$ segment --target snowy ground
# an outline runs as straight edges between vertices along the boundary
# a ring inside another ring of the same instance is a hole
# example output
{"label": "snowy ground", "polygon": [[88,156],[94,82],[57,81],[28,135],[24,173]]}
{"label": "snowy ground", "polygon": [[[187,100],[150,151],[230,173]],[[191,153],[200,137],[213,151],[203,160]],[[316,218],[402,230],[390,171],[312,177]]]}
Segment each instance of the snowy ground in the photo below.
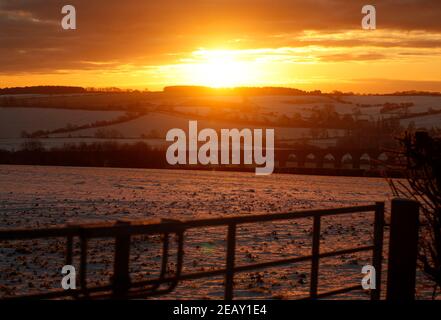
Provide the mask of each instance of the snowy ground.
{"label": "snowy ground", "polygon": [[126,113],[119,111],[100,111],[78,110],[56,109],[34,108],[4,108],[0,107],[0,139],[7,139],[20,138],[22,131],[26,131],[30,133],[40,130],[52,130],[66,127],[68,124],[75,125],[83,125],[99,121],[110,121]]}
{"label": "snowy ground", "polygon": [[[345,206],[390,200],[390,192],[384,179],[285,175],[260,177],[247,173],[127,169],[18,166],[0,166],[0,228],[31,228],[56,225],[71,222],[114,220],[119,218],[142,219],[157,217],[170,218],[189,218],[225,216],[244,214]],[[65,240],[6,242],[0,243],[0,296],[26,292],[37,292],[60,287]],[[237,238],[238,242],[237,265],[311,254],[311,219],[293,221],[239,226]],[[240,274],[236,277],[235,294],[237,298],[295,298],[308,295],[310,262]],[[184,272],[216,269],[225,266],[225,227],[199,231],[189,231],[186,235]],[[372,214],[356,214],[347,216],[323,218],[321,251],[327,251],[371,244]],[[370,261],[371,253],[359,253],[321,260],[319,286],[320,292],[361,283],[361,267]],[[157,274],[159,261],[159,239],[138,237],[132,249],[131,256],[132,280],[146,279]],[[111,275],[113,248],[110,241],[91,241],[89,250],[91,267],[89,285],[107,283]],[[223,294],[223,278],[219,277],[206,280],[183,282],[168,298],[221,298]],[[345,298],[368,298],[367,293],[350,293]],[[426,296],[427,290],[423,288],[420,292],[421,297]],[[78,266],[78,255],[73,262]]]}
{"label": "snowy ground", "polygon": [[[188,120],[195,120],[195,115],[205,116],[214,110],[222,108],[223,112],[233,114],[239,110],[251,119],[257,115],[272,120],[276,120],[281,116],[287,116],[291,117],[295,114],[299,114],[304,118],[308,118],[316,111],[327,106],[332,105],[339,114],[357,114],[358,119],[373,120],[390,117],[392,115],[380,112],[385,103],[410,103],[414,105],[407,110],[411,113],[423,113],[431,110],[441,110],[441,97],[437,96],[343,96],[341,102],[327,96],[259,96],[244,98],[240,96],[180,97],[161,95],[142,100],[137,102],[159,106],[174,107],[177,112],[187,114],[166,114],[159,112],[151,112],[144,116],[127,122],[107,126],[106,129],[119,131],[125,138],[139,139],[143,135],[149,135],[153,130],[163,137],[168,130],[175,128],[188,129]],[[0,149],[19,150],[24,139],[20,139],[22,131],[30,133],[40,130],[52,130],[66,127],[70,124],[79,126],[89,124],[101,120],[114,120],[125,113],[118,111],[96,111],[38,108],[0,108]],[[81,95],[60,97],[64,102],[56,105],[82,106],[93,105],[99,100],[101,104],[112,106],[118,105],[124,97],[107,94],[93,96]],[[60,143],[60,137],[72,143],[84,141],[78,137],[94,137],[97,131],[103,128],[90,128],[67,133],[49,135],[54,140],[46,139],[42,141],[46,147],[51,147]],[[276,139],[298,139],[311,136],[311,130],[307,128],[297,128],[275,127]],[[441,123],[440,115],[430,115],[401,120],[401,124],[406,128],[410,122],[414,122],[417,128],[426,128],[439,127]],[[218,130],[222,128],[236,128],[251,127],[239,121],[224,121],[206,120],[199,119],[200,128],[212,128]],[[329,130],[328,133],[331,137],[343,136],[344,130]],[[138,99],[135,95],[130,99]]]}

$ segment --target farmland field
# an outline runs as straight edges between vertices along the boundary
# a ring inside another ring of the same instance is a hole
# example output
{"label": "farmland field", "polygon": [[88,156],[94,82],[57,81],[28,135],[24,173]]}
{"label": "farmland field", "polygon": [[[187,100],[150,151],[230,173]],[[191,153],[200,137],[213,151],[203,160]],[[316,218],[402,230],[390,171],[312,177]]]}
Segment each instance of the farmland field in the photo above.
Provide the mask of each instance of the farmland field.
{"label": "farmland field", "polygon": [[[134,220],[160,218],[187,219],[257,213],[271,213],[318,208],[340,207],[390,200],[391,194],[385,180],[376,178],[361,178],[279,175],[260,177],[247,173],[207,172],[192,171],[16,166],[0,166],[0,228],[32,228],[79,222],[113,221],[122,218]],[[60,267],[63,263],[64,240],[51,241],[30,241],[15,245],[1,244],[0,253],[3,257],[0,266],[0,290],[4,284],[16,289],[11,294],[30,291],[34,292],[59,286]],[[311,219],[302,219],[289,222],[239,226],[237,264],[266,261],[309,254],[311,249]],[[236,293],[238,298],[293,298],[307,295],[310,263],[301,263],[294,265],[238,275]],[[225,254],[225,228],[214,228],[186,233],[184,272],[209,270],[223,266]],[[365,245],[371,241],[372,214],[354,214],[346,216],[323,218],[322,251],[341,249],[350,246]],[[362,265],[370,261],[371,255],[366,252],[322,260],[320,268],[320,289],[326,290],[360,283]],[[158,272],[160,258],[158,238],[136,240],[132,253],[132,273],[135,280],[151,277]],[[112,257],[112,244],[105,241],[91,241],[89,250],[92,256],[90,271],[90,285],[106,283],[111,275]],[[182,298],[223,297],[222,277],[181,283],[171,296]],[[346,297],[368,298],[366,293],[352,293]],[[424,297],[428,289],[420,284],[419,295]],[[19,282],[13,275],[17,270],[22,275]]]}
{"label": "farmland field", "polygon": [[[437,96],[347,96],[337,99],[327,96],[253,96],[249,97],[231,96],[179,97],[156,94],[139,97],[131,95],[99,94],[101,95],[45,96],[33,96],[31,101],[39,101],[45,108],[20,108],[14,107],[0,108],[0,149],[18,150],[23,142],[21,138],[23,132],[31,133],[41,130],[49,131],[66,127],[89,125],[98,121],[112,121],[124,115],[125,111],[112,110],[122,107],[129,108],[134,105],[147,111],[144,115],[121,123],[113,124],[109,123],[105,128],[127,139],[140,139],[148,137],[163,140],[167,131],[173,128],[187,129],[189,120],[198,120],[201,128],[245,128],[268,127],[275,128],[276,140],[295,141],[301,139],[311,139],[313,135],[311,128],[253,124],[233,116],[239,112],[243,117],[260,121],[275,121],[282,117],[292,117],[296,115],[307,120],[318,110],[331,106],[340,116],[349,115],[361,120],[374,121],[400,115],[405,110],[399,108],[386,113],[383,109],[383,105],[392,105],[409,104],[405,112],[416,115],[399,120],[404,129],[413,124],[416,129],[428,129],[441,127],[441,119],[439,114],[424,114],[428,112],[441,112],[441,97]],[[64,143],[93,142],[92,138],[96,138],[99,126],[62,133],[50,134],[43,142],[46,147],[60,146],[60,140]],[[330,128],[325,131],[328,143],[345,134],[344,130]],[[232,119],[222,119],[210,118],[211,112],[221,112]],[[79,110],[86,106],[91,106],[101,110]],[[322,142],[315,142],[319,147]],[[51,138],[59,139],[52,142]],[[159,145],[157,140],[153,145]]]}

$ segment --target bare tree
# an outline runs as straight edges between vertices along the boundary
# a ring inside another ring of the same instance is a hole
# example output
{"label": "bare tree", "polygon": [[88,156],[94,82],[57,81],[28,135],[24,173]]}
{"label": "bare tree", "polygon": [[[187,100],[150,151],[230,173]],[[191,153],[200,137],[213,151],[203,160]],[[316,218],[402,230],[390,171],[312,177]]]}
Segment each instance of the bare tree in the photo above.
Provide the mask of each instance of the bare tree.
{"label": "bare tree", "polygon": [[438,137],[431,137],[425,132],[418,132],[414,134],[407,133],[400,140],[403,149],[399,152],[402,168],[406,175],[406,181],[389,179],[389,183],[395,196],[417,200],[421,205],[419,256],[419,265],[430,280],[434,282],[433,298],[435,298],[441,287],[441,139]]}

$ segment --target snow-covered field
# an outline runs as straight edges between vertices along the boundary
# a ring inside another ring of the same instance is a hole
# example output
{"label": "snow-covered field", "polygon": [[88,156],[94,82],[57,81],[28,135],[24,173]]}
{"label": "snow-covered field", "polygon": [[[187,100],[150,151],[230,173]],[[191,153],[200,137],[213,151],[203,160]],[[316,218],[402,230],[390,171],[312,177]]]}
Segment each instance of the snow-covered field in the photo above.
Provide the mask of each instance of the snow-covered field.
{"label": "snow-covered field", "polygon": [[[189,121],[198,119],[194,117],[181,115],[173,115],[153,112],[139,118],[125,123],[117,124],[105,127],[110,130],[116,130],[122,133],[126,137],[139,137],[143,134],[147,135],[151,131],[153,130],[163,137],[164,144],[166,134],[170,129],[179,128],[188,131]],[[240,129],[245,128],[264,128],[261,126],[252,126],[241,123],[215,120],[198,120],[198,129],[210,128],[219,131],[222,129],[236,128]],[[310,129],[305,128],[270,127],[275,129],[275,136],[279,139],[296,139],[301,138],[310,134]],[[78,131],[71,133],[71,137],[92,136],[92,138],[97,130],[92,128]],[[332,132],[337,132],[338,135],[343,135],[344,130],[332,130]],[[57,137],[66,136],[66,134],[55,134],[51,137]]]}
{"label": "snow-covered field", "polygon": [[98,111],[78,110],[56,109],[32,108],[0,108],[0,139],[7,139],[20,138],[22,131],[26,131],[30,133],[40,130],[52,130],[62,128],[69,124],[76,125],[83,125],[100,120],[112,120],[126,113],[118,111]]}
{"label": "snow-covered field", "polygon": [[[355,110],[360,113],[358,117],[371,117],[375,119],[388,117],[388,114],[381,114],[380,111],[385,103],[396,104],[413,103],[413,106],[408,108],[408,112],[413,113],[417,113],[426,112],[430,109],[437,110],[441,110],[441,96],[342,96],[339,101],[327,96],[257,96],[244,98],[242,97],[215,97],[193,98],[195,97],[182,98],[175,102],[165,101],[168,105],[176,106],[176,110],[183,111],[188,110],[205,114],[216,102],[215,107],[223,101],[228,104],[243,104],[258,108],[259,112],[269,113],[273,113],[279,116],[284,115],[291,116],[296,113],[300,114],[303,117],[309,117],[313,111],[328,105],[333,105],[339,114],[353,114]],[[234,105],[230,106],[234,110]]]}
{"label": "snow-covered field", "polygon": [[[162,137],[172,128],[188,128],[188,120],[195,120],[199,117],[203,117],[218,109],[227,114],[237,114],[238,110],[242,116],[246,115],[251,119],[260,117],[276,121],[283,116],[291,117],[297,114],[304,118],[309,118],[314,111],[332,105],[339,114],[345,114],[356,115],[357,119],[374,120],[381,118],[389,118],[391,114],[380,112],[385,103],[399,104],[412,102],[413,106],[408,108],[408,113],[423,113],[432,110],[441,110],[441,97],[433,96],[343,96],[339,101],[329,96],[256,96],[252,97],[230,96],[182,97],[158,95],[151,98],[145,97],[141,101],[150,105],[168,108],[174,108],[175,114],[171,111],[163,112],[151,112],[139,118],[126,122],[107,126],[106,130],[116,130],[126,138],[139,139],[144,136],[149,136],[153,132]],[[23,142],[20,138],[23,131],[30,133],[40,130],[52,130],[66,127],[70,124],[78,126],[104,120],[114,120],[125,113],[118,111],[95,111],[60,109],[17,108],[0,108],[0,148],[19,150]],[[86,105],[100,99],[108,105],[115,106],[122,97],[104,94],[91,97],[82,95],[60,97],[72,107]],[[311,128],[274,127],[277,140],[291,140],[311,137]],[[401,124],[406,128],[413,121],[417,128],[424,128],[441,127],[441,119],[439,114],[401,120]],[[200,128],[236,128],[251,127],[239,121],[220,120],[199,119]],[[72,143],[80,142],[79,138],[89,137],[93,138],[98,130],[103,128],[93,128],[58,134],[52,134],[51,138],[61,138],[68,139]],[[344,134],[344,130],[327,130],[330,137],[335,138]],[[50,147],[60,142],[45,140],[45,145]]]}
{"label": "snow-covered field", "polygon": [[434,115],[430,115],[418,117],[402,120],[400,121],[402,125],[407,127],[410,123],[414,124],[416,128],[425,128],[429,129],[434,128],[440,128],[441,126],[441,114],[438,114]]}
{"label": "snow-covered field", "polygon": [[[384,179],[282,175],[260,177],[247,173],[127,169],[20,166],[0,166],[0,228],[31,228],[57,225],[70,222],[111,221],[122,218],[129,219],[169,218],[180,219],[225,216],[255,213],[272,213],[315,208],[324,208],[373,203],[375,201],[390,201],[391,194]],[[0,295],[29,292],[59,288],[65,241],[55,240],[0,243]],[[285,222],[243,225],[238,228],[237,265],[310,254],[312,222],[309,218]],[[236,276],[235,295],[239,298],[293,298],[308,295],[310,262],[288,266],[245,273]],[[208,270],[225,266],[225,227],[186,232],[184,272]],[[346,216],[323,218],[321,252],[370,244],[372,231],[372,214],[355,214]],[[371,254],[367,252],[320,260],[320,291],[360,284],[362,266],[370,261]],[[160,260],[159,239],[154,237],[148,239],[140,237],[134,243],[131,253],[132,280],[146,279],[158,274]],[[111,275],[113,246],[109,240],[90,241],[90,261],[89,285],[107,283]],[[168,298],[221,298],[223,294],[223,278],[182,282]],[[353,298],[367,298],[367,293],[352,293],[342,297]],[[78,267],[78,255],[73,263]]]}

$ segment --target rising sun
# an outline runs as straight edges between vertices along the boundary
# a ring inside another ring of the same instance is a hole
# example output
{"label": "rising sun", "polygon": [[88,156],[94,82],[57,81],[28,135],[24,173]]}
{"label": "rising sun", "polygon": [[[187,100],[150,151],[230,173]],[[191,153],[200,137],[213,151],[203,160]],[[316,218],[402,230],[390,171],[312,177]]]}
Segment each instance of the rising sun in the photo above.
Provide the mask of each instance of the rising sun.
{"label": "rising sun", "polygon": [[191,76],[194,82],[203,85],[213,87],[232,87],[241,85],[245,85],[251,81],[251,72],[249,62],[241,61],[238,59],[235,51],[225,50],[200,50],[193,53],[197,60],[198,61],[191,65]]}

